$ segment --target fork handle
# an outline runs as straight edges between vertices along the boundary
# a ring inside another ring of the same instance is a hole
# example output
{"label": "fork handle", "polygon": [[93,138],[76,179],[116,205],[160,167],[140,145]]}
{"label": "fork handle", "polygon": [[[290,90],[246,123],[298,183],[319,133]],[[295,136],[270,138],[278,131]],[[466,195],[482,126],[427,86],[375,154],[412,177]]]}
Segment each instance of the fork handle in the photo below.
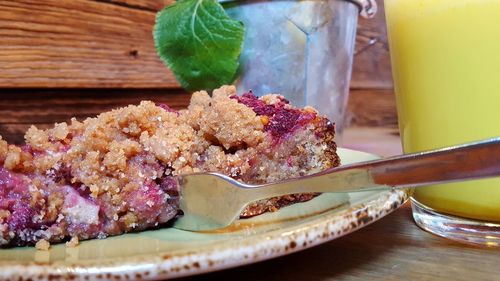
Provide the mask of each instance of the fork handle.
{"label": "fork handle", "polygon": [[416,187],[425,185],[500,176],[500,137],[442,149],[419,153],[405,155],[379,160],[344,166],[327,170],[320,173],[282,182],[262,185],[245,186],[252,189],[254,200],[258,200],[287,194],[313,192],[347,192],[362,191],[392,188],[401,188]]}

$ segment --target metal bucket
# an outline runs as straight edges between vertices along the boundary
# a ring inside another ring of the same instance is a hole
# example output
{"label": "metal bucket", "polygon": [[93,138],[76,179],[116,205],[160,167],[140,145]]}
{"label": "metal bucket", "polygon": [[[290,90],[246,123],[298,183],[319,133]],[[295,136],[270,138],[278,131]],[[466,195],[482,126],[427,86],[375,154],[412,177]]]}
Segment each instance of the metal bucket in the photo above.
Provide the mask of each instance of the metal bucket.
{"label": "metal bucket", "polygon": [[242,21],[245,25],[246,31],[238,78],[236,82],[239,92],[251,90],[257,95],[263,95],[269,93],[281,93],[293,104],[302,107],[308,105],[315,107],[321,113],[326,115],[336,124],[337,134],[341,135],[343,129],[351,72],[358,15],[359,13],[368,17],[374,14],[376,10],[375,2],[366,0],[349,1],[341,0],[311,0],[295,1],[265,0],[236,1],[222,2],[230,17]]}

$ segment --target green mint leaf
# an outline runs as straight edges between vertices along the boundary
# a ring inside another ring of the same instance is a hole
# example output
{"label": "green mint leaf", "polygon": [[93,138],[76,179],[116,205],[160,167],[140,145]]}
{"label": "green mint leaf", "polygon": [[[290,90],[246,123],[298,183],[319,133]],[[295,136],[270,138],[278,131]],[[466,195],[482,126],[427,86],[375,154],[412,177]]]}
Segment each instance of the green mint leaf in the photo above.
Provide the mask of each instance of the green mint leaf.
{"label": "green mint leaf", "polygon": [[186,90],[212,90],[225,84],[229,84],[234,81],[239,64],[238,60],[240,55],[244,36],[244,27],[242,23],[228,17],[222,6],[215,0],[180,0],[157,13],[155,28],[153,33],[156,49],[160,57],[174,73],[177,79]]}

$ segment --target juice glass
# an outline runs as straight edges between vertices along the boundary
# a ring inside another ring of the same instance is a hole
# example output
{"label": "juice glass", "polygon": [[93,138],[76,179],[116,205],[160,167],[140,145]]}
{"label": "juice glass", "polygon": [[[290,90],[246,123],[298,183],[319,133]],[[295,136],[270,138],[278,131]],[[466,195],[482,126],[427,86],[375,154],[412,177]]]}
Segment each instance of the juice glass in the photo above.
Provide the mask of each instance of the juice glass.
{"label": "juice glass", "polygon": [[[494,137],[500,136],[500,0],[385,0],[386,16],[401,135],[405,153],[416,152]],[[432,186],[415,189],[412,200],[413,216],[419,226],[433,233],[456,240],[497,246],[500,242],[500,178]]]}

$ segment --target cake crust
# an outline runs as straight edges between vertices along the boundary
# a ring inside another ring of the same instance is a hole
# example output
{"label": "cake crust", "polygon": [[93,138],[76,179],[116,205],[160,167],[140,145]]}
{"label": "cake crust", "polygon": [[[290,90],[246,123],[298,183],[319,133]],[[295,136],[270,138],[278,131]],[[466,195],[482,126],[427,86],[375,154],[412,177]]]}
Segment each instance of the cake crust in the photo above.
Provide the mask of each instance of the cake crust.
{"label": "cake crust", "polygon": [[[80,122],[75,119],[68,123],[55,124],[52,129],[40,130],[33,126],[25,134],[26,146],[10,145],[0,138],[0,245],[33,245],[39,241],[58,242],[72,238],[71,242],[93,238],[102,238],[127,232],[138,231],[168,222],[178,214],[178,191],[173,176],[197,172],[219,172],[248,183],[266,183],[306,175],[339,165],[334,138],[334,125],[311,108],[295,109],[280,95],[269,95],[259,98],[250,93],[237,97],[234,86],[225,86],[214,91],[211,96],[205,91],[193,93],[188,109],[178,111],[149,101],[104,113]],[[311,199],[315,194],[298,194],[254,202],[241,215],[247,217],[274,210],[292,203]]]}

